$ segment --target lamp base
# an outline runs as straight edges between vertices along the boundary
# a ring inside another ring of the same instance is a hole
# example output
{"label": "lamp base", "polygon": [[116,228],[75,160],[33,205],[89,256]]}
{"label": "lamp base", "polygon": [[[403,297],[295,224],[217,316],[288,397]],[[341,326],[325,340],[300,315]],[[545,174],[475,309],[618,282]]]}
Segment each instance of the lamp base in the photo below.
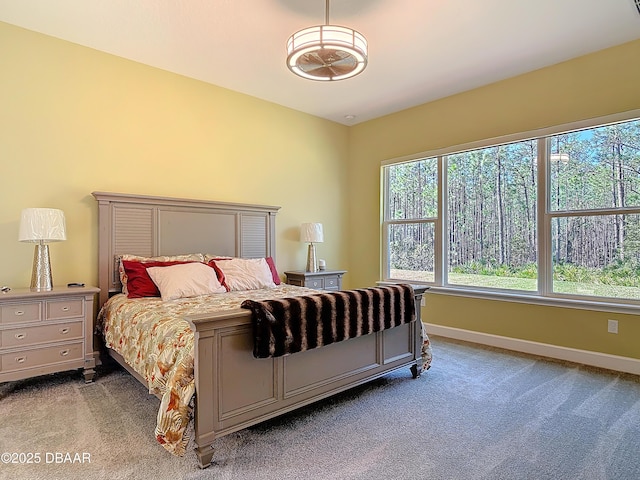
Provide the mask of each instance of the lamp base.
{"label": "lamp base", "polygon": [[315,245],[311,242],[308,248],[308,253],[306,269],[307,272],[318,272],[318,263],[316,255]]}
{"label": "lamp base", "polygon": [[52,290],[53,286],[52,281],[52,276],[50,262],[49,249],[47,244],[40,243],[35,245],[33,267],[30,287],[31,291],[47,291]]}

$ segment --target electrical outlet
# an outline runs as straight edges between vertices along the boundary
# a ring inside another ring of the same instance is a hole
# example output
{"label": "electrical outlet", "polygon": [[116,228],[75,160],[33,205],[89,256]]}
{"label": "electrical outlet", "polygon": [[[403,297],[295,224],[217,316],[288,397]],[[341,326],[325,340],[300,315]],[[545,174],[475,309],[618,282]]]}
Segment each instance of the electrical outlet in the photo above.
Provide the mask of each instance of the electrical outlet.
{"label": "electrical outlet", "polygon": [[608,333],[612,333],[617,334],[618,332],[618,321],[616,320],[609,319],[608,322]]}

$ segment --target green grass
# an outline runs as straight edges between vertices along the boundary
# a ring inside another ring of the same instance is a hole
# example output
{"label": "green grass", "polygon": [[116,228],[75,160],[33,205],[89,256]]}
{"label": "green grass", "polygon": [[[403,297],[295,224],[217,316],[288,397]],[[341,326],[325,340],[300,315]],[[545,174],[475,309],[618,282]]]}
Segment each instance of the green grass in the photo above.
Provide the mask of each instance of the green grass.
{"label": "green grass", "polygon": [[537,280],[535,279],[476,274],[464,274],[451,272],[449,275],[449,283],[455,285],[475,286],[518,290],[533,291],[537,291]]}
{"label": "green grass", "polygon": [[591,296],[627,299],[640,299],[640,288],[636,287],[621,286],[617,285],[592,284],[576,282],[560,281],[554,281],[554,289],[555,293],[572,294]]}
{"label": "green grass", "polygon": [[[537,291],[537,282],[535,278],[526,278],[451,272],[449,276],[449,284],[454,285],[470,286],[486,288],[493,288],[533,292]],[[610,285],[587,282],[554,280],[554,293],[613,298],[630,299],[640,299],[640,288],[631,286]],[[391,270],[391,278],[417,281],[430,282],[435,281],[433,272],[403,270]]]}

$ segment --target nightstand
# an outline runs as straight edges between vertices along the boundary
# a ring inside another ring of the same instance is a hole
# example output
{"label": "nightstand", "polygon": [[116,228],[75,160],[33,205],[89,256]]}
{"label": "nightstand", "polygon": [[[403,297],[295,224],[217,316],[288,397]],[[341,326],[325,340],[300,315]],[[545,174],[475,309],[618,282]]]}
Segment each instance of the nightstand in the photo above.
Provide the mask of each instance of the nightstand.
{"label": "nightstand", "polygon": [[315,289],[334,290],[342,290],[342,276],[347,272],[340,270],[325,270],[323,271],[314,272],[298,271],[292,271],[284,272],[287,277],[287,283],[292,285],[303,286]]}
{"label": "nightstand", "polygon": [[35,292],[28,289],[18,289],[0,294],[0,382],[13,381],[50,373],[82,368],[86,382],[92,382],[95,372],[95,359],[93,349],[94,296],[101,290],[94,287],[59,287],[52,290]]}

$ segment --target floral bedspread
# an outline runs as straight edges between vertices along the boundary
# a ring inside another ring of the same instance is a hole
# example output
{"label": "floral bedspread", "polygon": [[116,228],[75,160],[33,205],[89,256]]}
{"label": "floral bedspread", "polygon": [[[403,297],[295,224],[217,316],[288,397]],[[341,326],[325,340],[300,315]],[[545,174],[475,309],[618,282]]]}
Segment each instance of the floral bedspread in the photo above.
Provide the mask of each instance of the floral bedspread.
{"label": "floral bedspread", "polygon": [[422,323],[421,328],[422,334],[421,357],[421,370],[424,371],[428,370],[431,366],[432,358],[432,350],[429,337],[426,331],[424,323]]}
{"label": "floral bedspread", "polygon": [[[233,292],[173,300],[165,302],[156,297],[128,299],[123,293],[111,297],[98,314],[98,328],[104,338],[106,346],[118,352],[131,367],[147,381],[149,392],[160,396],[161,404],[158,413],[155,433],[157,441],[167,450],[176,455],[184,455],[189,439],[185,433],[192,414],[192,398],[195,392],[194,373],[194,334],[184,316],[191,314],[198,314],[224,310],[238,309],[244,300],[266,300],[275,298],[314,294],[320,292],[307,288],[283,284],[274,288],[259,290]],[[431,361],[431,348],[423,326],[423,346],[422,351],[423,369],[427,369]]]}

